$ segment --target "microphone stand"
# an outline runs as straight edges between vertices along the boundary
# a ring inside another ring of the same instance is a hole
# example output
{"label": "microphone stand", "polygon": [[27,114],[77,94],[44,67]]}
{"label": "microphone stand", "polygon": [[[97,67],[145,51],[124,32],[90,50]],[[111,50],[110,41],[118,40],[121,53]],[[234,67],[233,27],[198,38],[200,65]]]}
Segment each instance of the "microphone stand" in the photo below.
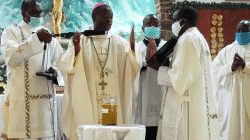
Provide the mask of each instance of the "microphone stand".
{"label": "microphone stand", "polygon": [[43,51],[44,49],[43,55],[42,66],[41,71],[36,73],[37,76],[42,76],[48,78],[52,78],[53,77],[53,73],[45,72],[44,67],[45,60],[45,56],[47,45],[47,43],[44,43],[44,47]]}

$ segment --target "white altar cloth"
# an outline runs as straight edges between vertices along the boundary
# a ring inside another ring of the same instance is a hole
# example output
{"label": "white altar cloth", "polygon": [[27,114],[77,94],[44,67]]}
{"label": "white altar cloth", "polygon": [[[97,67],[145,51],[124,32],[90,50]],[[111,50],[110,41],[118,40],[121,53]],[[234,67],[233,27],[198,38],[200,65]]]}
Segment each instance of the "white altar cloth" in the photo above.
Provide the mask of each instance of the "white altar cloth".
{"label": "white altar cloth", "polygon": [[95,125],[82,125],[78,126],[77,131],[78,137],[79,135],[79,140],[145,140],[145,132],[146,134],[145,126],[141,125],[129,124],[118,124],[117,126],[113,126]]}

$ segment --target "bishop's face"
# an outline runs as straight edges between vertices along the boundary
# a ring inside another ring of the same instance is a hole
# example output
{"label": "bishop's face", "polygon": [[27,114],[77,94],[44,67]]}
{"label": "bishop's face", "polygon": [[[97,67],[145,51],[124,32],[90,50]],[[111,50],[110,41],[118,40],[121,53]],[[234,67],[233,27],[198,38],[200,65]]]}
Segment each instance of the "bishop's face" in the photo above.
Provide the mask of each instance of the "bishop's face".
{"label": "bishop's face", "polygon": [[94,16],[96,17],[93,18],[94,26],[94,30],[102,30],[107,31],[111,29],[113,18],[113,13],[111,9],[107,7],[103,7],[105,8],[101,8],[103,9],[99,11],[102,11]]}

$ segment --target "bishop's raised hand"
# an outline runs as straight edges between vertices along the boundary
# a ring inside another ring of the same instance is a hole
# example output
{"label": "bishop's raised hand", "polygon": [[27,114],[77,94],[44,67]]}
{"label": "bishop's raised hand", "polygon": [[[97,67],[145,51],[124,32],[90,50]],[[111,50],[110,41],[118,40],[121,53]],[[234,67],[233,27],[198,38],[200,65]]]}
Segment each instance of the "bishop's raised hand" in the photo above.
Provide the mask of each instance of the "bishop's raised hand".
{"label": "bishop's raised hand", "polygon": [[80,48],[80,41],[81,33],[80,32],[76,32],[73,37],[72,40],[73,38],[73,42],[75,49],[75,56],[77,56],[78,52],[79,54]]}
{"label": "bishop's raised hand", "polygon": [[134,31],[134,24],[132,27],[131,33],[129,38],[131,47],[132,52],[133,51],[135,51],[135,44]]}

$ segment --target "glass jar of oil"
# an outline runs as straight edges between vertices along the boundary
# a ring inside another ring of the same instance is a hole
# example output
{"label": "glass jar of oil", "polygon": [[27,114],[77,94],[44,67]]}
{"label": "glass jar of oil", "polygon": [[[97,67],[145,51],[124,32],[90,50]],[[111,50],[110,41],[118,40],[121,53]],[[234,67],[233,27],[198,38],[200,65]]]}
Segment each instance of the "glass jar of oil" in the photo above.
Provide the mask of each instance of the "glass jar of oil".
{"label": "glass jar of oil", "polygon": [[117,125],[117,108],[116,97],[111,97],[107,98],[103,100],[102,111],[102,125]]}

